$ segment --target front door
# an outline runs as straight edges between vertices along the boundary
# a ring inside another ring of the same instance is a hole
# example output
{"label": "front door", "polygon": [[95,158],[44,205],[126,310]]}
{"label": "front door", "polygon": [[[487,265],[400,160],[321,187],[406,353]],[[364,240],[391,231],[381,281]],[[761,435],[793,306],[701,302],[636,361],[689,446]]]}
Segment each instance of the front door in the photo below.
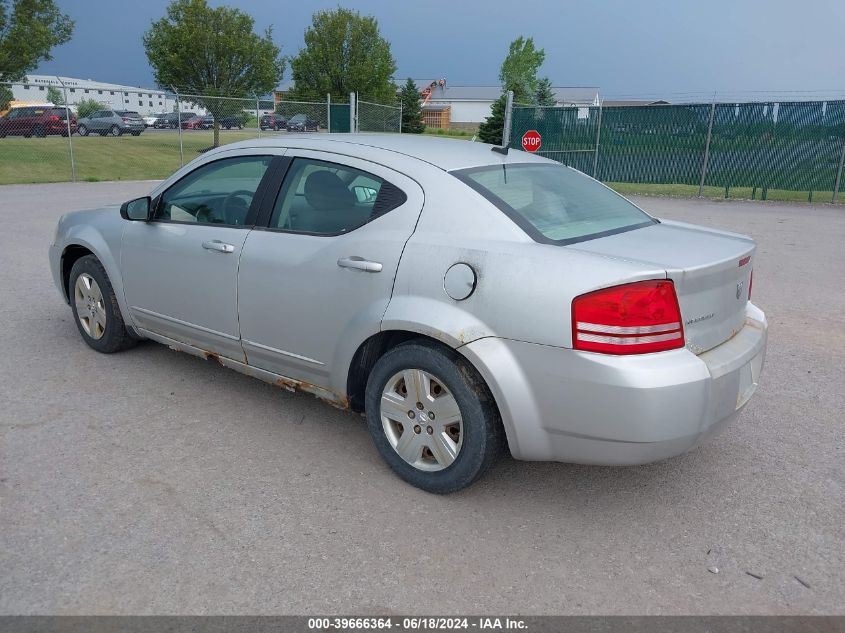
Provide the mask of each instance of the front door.
{"label": "front door", "polygon": [[293,157],[268,221],[248,234],[241,259],[239,287],[239,312],[242,343],[250,365],[341,393],[345,392],[345,367],[359,343],[379,331],[381,319],[389,302],[401,251],[414,229],[423,204],[423,190],[411,179],[388,168],[358,159],[320,152],[290,149],[286,155]]}
{"label": "front door", "polygon": [[151,222],[128,222],[124,231],[121,260],[126,298],[134,322],[141,328],[200,348],[204,351],[243,361],[243,352],[239,341],[237,302],[238,263],[244,243],[256,213],[272,156],[232,155],[203,164],[164,191],[158,199],[154,216]]}

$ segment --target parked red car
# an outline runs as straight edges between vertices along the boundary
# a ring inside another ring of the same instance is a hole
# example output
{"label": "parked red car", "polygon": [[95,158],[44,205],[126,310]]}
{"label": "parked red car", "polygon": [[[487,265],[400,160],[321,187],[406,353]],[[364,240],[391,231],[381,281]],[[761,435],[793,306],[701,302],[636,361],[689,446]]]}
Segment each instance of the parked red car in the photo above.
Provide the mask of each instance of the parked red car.
{"label": "parked red car", "polygon": [[182,121],[182,129],[208,129],[209,125],[208,124],[203,116],[195,116]]}
{"label": "parked red car", "polygon": [[68,116],[70,116],[70,134],[77,132],[77,120],[75,114],[64,107],[42,106],[22,106],[13,108],[0,119],[0,138],[10,135],[15,135],[43,137],[49,135],[57,135],[68,136]]}

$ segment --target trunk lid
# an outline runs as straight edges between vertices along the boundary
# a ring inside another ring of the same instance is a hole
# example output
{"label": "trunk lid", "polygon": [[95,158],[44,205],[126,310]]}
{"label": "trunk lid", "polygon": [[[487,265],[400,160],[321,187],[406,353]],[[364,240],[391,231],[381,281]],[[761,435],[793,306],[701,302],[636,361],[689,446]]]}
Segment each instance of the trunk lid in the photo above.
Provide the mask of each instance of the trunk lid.
{"label": "trunk lid", "polygon": [[578,243],[565,247],[605,256],[662,268],[674,283],[682,315],[686,345],[693,353],[700,354],[733,337],[743,326],[754,254],[756,247],[753,240],[745,236],[678,222],[660,220],[659,224],[606,237]]}

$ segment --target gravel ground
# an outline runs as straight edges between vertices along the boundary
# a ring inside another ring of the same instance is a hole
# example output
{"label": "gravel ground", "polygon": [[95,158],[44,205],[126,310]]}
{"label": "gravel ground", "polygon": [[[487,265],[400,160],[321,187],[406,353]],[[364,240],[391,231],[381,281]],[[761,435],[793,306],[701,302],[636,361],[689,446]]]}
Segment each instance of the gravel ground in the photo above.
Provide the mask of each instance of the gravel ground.
{"label": "gravel ground", "polygon": [[770,319],[770,345],[762,385],[740,420],[708,445],[686,455],[647,467],[611,468],[503,460],[481,483],[450,497],[431,496],[401,483],[380,461],[360,416],[336,410],[305,394],[291,394],[208,362],[149,343],[121,355],[98,355],[84,345],[50,278],[45,252],[61,212],[129,199],[148,191],[151,183],[93,183],[1,187],[2,234],[0,371],[0,614],[408,613],[637,614],[806,614],[845,612],[845,516],[843,428],[845,405],[845,283],[845,213],[822,206],[638,198],[654,214],[748,233],[760,242],[753,294]]}

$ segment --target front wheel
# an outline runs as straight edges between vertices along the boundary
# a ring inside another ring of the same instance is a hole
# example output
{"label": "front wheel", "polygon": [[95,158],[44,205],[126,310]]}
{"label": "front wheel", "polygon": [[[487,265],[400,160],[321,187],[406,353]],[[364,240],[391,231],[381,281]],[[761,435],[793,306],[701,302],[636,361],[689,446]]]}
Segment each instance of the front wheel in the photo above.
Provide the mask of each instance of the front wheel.
{"label": "front wheel", "polygon": [[112,353],[126,349],[136,344],[136,339],[132,337],[127,329],[114,292],[105,270],[99,260],[93,254],[77,259],[72,268],[69,280],[68,289],[75,321],[84,341],[92,348],[103,353]]}
{"label": "front wheel", "polygon": [[122,131],[117,125],[113,125],[110,129],[109,132],[112,136],[117,137],[122,135]]}
{"label": "front wheel", "polygon": [[89,132],[88,128],[84,125],[80,125],[78,128],[78,134],[83,137],[88,136]]}
{"label": "front wheel", "polygon": [[365,404],[369,430],[379,452],[391,468],[405,481],[428,492],[446,494],[462,489],[480,478],[498,458],[503,442],[502,426],[493,398],[483,380],[466,360],[453,350],[425,341],[413,341],[394,348],[378,360],[368,379]]}

